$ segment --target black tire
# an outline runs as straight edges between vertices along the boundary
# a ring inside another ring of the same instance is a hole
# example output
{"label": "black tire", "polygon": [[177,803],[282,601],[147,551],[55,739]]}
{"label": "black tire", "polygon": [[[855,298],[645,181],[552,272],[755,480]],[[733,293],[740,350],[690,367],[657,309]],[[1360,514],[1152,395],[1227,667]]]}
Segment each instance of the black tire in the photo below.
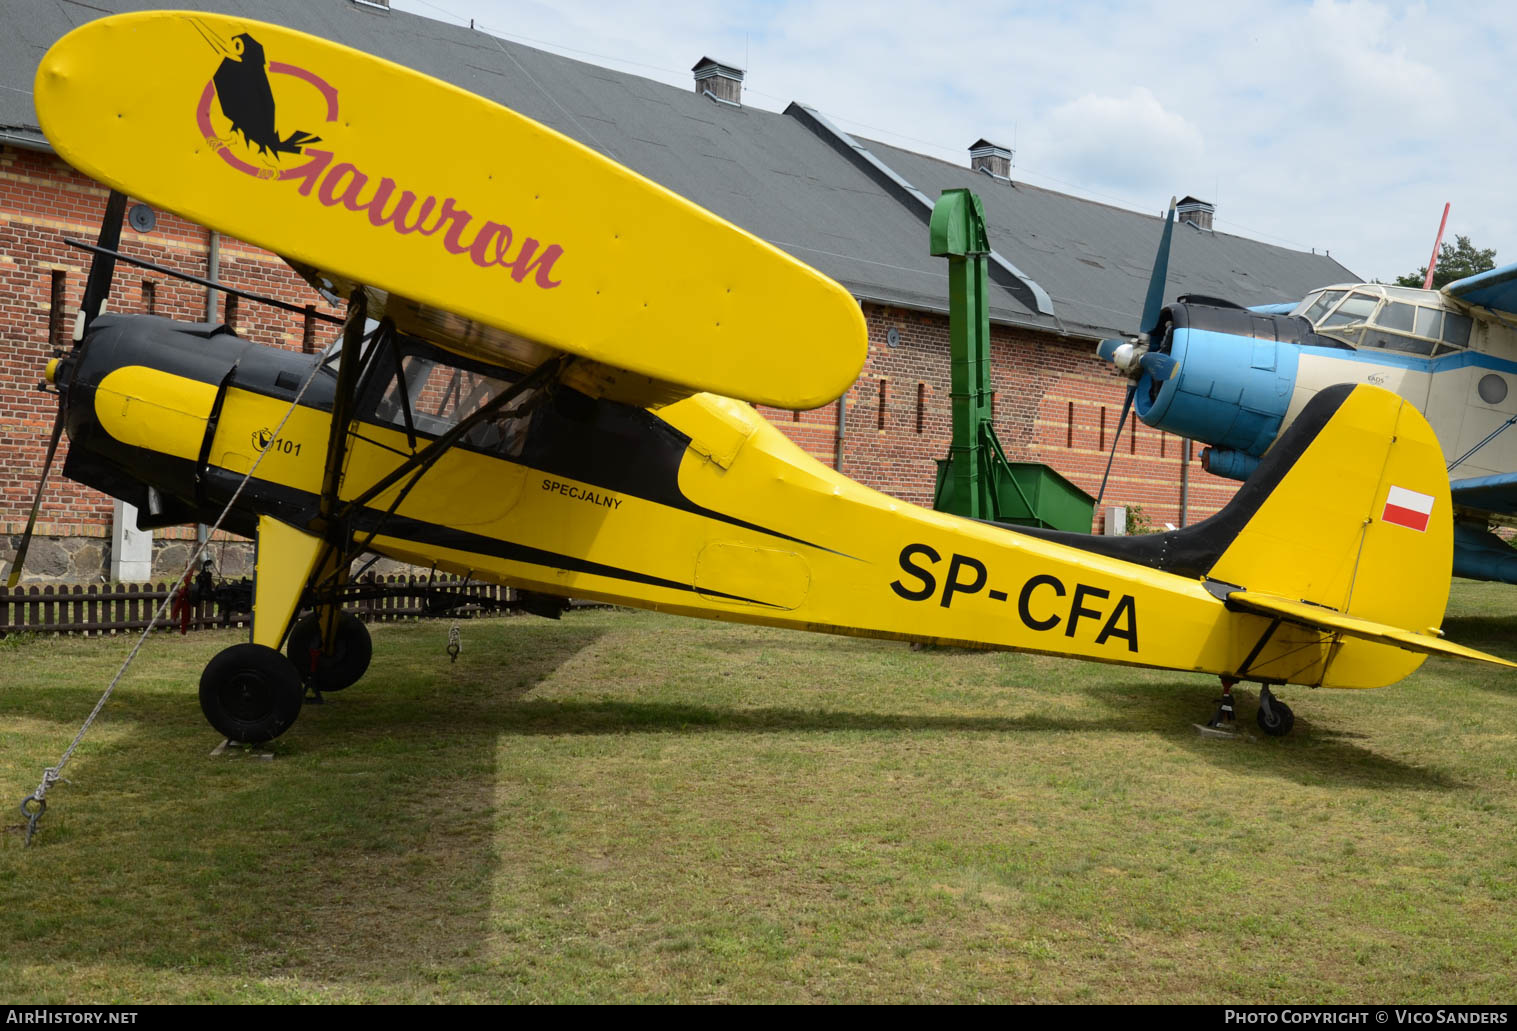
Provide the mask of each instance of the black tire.
{"label": "black tire", "polygon": [[299,715],[303,703],[304,689],[296,670],[286,657],[273,648],[244,642],[223,650],[207,664],[200,681],[199,696],[203,712],[211,725],[230,740],[253,744],[270,741],[288,729]]}
{"label": "black tire", "polygon": [[320,646],[321,631],[318,616],[313,613],[298,621],[287,639],[286,654],[300,675],[310,674],[310,685],[322,693],[340,691],[357,682],[367,670],[372,657],[372,642],[366,626],[355,616],[342,611],[338,617],[335,648],[331,655],[317,655],[314,671],[311,667],[311,652]]}
{"label": "black tire", "polygon": [[1273,718],[1267,718],[1264,708],[1260,707],[1256,716],[1256,721],[1261,730],[1266,734],[1272,736],[1284,736],[1290,733],[1294,724],[1294,715],[1291,709],[1285,704],[1277,699],[1271,698],[1270,708]]}

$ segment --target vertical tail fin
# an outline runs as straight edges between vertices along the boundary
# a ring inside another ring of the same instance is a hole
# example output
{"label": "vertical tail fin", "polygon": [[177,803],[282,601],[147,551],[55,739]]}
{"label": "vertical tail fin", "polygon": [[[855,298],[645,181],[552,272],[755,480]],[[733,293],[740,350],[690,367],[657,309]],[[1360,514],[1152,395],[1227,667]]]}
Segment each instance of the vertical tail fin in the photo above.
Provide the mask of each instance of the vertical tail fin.
{"label": "vertical tail fin", "polygon": [[[1419,410],[1393,393],[1371,386],[1341,385],[1321,392],[1304,410],[1239,494],[1253,493],[1251,513],[1207,574],[1211,579],[1243,587],[1249,596],[1261,596],[1265,607],[1242,601],[1236,605],[1353,638],[1330,658],[1332,681],[1370,685],[1393,682],[1413,670],[1422,658],[1408,651],[1418,640],[1387,631],[1406,631],[1435,644],[1449,594],[1452,560],[1452,519],[1448,480],[1438,440]],[[1356,620],[1378,630],[1378,635],[1356,630]]]}
{"label": "vertical tail fin", "polygon": [[1343,385],[1321,392],[1307,407],[1246,486],[1267,492],[1210,572],[1211,578],[1334,609],[1356,617],[1422,631],[1441,622],[1448,594],[1452,561],[1452,524],[1448,480],[1439,443],[1420,411],[1396,395],[1375,387]]}

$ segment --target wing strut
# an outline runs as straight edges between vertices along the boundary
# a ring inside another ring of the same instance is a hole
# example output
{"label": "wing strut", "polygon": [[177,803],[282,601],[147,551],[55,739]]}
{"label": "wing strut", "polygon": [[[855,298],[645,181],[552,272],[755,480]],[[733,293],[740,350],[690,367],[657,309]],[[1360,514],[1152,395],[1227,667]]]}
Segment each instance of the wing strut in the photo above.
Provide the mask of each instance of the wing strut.
{"label": "wing strut", "polygon": [[1514,415],[1490,433],[1465,453],[1447,465],[1447,469],[1450,473],[1502,433],[1517,423],[1517,415]]}
{"label": "wing strut", "polygon": [[348,438],[352,430],[352,419],[356,405],[355,394],[364,362],[362,353],[367,317],[367,292],[356,288],[352,292],[345,326],[329,433],[329,439],[319,505],[320,529],[325,533],[331,529],[346,452]]}

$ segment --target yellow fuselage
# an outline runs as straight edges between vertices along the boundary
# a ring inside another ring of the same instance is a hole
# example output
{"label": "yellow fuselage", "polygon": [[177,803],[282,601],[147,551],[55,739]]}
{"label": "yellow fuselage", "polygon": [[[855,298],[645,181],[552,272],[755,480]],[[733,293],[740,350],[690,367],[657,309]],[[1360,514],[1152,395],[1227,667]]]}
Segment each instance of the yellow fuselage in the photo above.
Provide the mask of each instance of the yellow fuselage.
{"label": "yellow fuselage", "polygon": [[[1369,688],[1398,680],[1420,664],[1421,656],[1381,645],[1343,640],[1303,626],[1281,625],[1249,661],[1271,620],[1229,610],[1201,577],[1179,575],[1005,528],[917,508],[857,484],[810,458],[745,403],[699,394],[643,417],[683,443],[666,485],[616,469],[594,481],[455,446],[428,471],[371,541],[372,550],[400,560],[546,592],[689,615],[864,636],[1021,649],[1107,662],[1190,670],[1281,682]],[[284,401],[235,387],[228,390],[209,450],[209,463],[227,474],[245,474],[263,449],[248,499],[259,498],[259,484],[313,497],[320,491],[330,424],[327,412],[298,406],[276,439],[268,436],[289,407]],[[104,375],[95,394],[94,413],[102,429],[119,443],[193,461],[198,457],[216,386],[134,364]],[[1223,553],[1210,578],[1251,588],[1268,578],[1295,596],[1351,611],[1352,574],[1345,585],[1343,564],[1358,553],[1330,534],[1317,548],[1261,556],[1239,546]],[[1310,449],[1243,534],[1273,533],[1269,521],[1300,519],[1307,534],[1322,492],[1346,476],[1330,456]],[[360,421],[351,437],[339,497],[355,498],[411,454],[406,432],[392,426]],[[1443,596],[1411,600],[1425,618],[1400,613],[1399,626],[1428,626],[1441,620]],[[371,513],[386,512],[398,486],[369,503]],[[642,452],[672,446],[649,440]]]}

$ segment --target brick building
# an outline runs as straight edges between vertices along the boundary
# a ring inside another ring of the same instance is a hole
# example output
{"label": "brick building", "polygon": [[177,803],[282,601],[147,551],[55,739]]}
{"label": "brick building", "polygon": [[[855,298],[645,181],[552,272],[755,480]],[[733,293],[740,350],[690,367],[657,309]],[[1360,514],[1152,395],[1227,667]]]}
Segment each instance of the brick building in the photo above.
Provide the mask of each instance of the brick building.
{"label": "brick building", "polygon": [[[502,103],[587,144],[812,264],[857,296],[869,325],[870,353],[862,375],[843,400],[809,412],[763,412],[816,457],[871,486],[917,504],[931,504],[936,459],[945,456],[950,436],[946,261],[929,257],[927,225],[933,198],[949,187],[971,187],[984,201],[992,245],[991,304],[996,429],[1013,460],[1045,462],[1094,494],[1111,444],[1126,384],[1093,355],[1096,340],[1135,329],[1161,224],[1158,218],[1017,183],[1008,149],[976,139],[962,166],[848,135],[811,107],[795,103],[779,114],[743,105],[740,69],[706,57],[695,64],[692,89],[677,88],[356,0],[224,0],[197,6],[298,28],[410,66]],[[63,237],[93,238],[106,192],[55,157],[41,132],[30,96],[33,75],[45,48],[70,29],[103,13],[157,6],[120,0],[10,0],[0,46],[0,419],[6,449],[0,467],[0,562],[7,562],[27,519],[55,410],[52,397],[35,389],[52,348],[66,344],[87,273],[88,255],[63,243]],[[1187,197],[1192,214],[1177,228],[1166,299],[1190,292],[1253,304],[1295,299],[1315,286],[1357,278],[1333,260],[1212,231],[1210,206]],[[160,211],[152,229],[124,229],[122,251],[185,272],[332,312],[278,257]],[[1237,486],[1188,463],[1189,510],[1180,512],[1181,442],[1130,420],[1118,445],[1107,504],[1140,505],[1154,522],[1194,521],[1221,506]],[[110,308],[229,322],[246,338],[293,348],[324,345],[332,330],[305,320],[141,269],[119,266]],[[36,579],[95,579],[107,570],[113,501],[55,476],[46,492],[27,573]],[[158,531],[163,567],[181,567],[193,528]],[[784,311],[777,306],[775,332],[784,333]]]}

